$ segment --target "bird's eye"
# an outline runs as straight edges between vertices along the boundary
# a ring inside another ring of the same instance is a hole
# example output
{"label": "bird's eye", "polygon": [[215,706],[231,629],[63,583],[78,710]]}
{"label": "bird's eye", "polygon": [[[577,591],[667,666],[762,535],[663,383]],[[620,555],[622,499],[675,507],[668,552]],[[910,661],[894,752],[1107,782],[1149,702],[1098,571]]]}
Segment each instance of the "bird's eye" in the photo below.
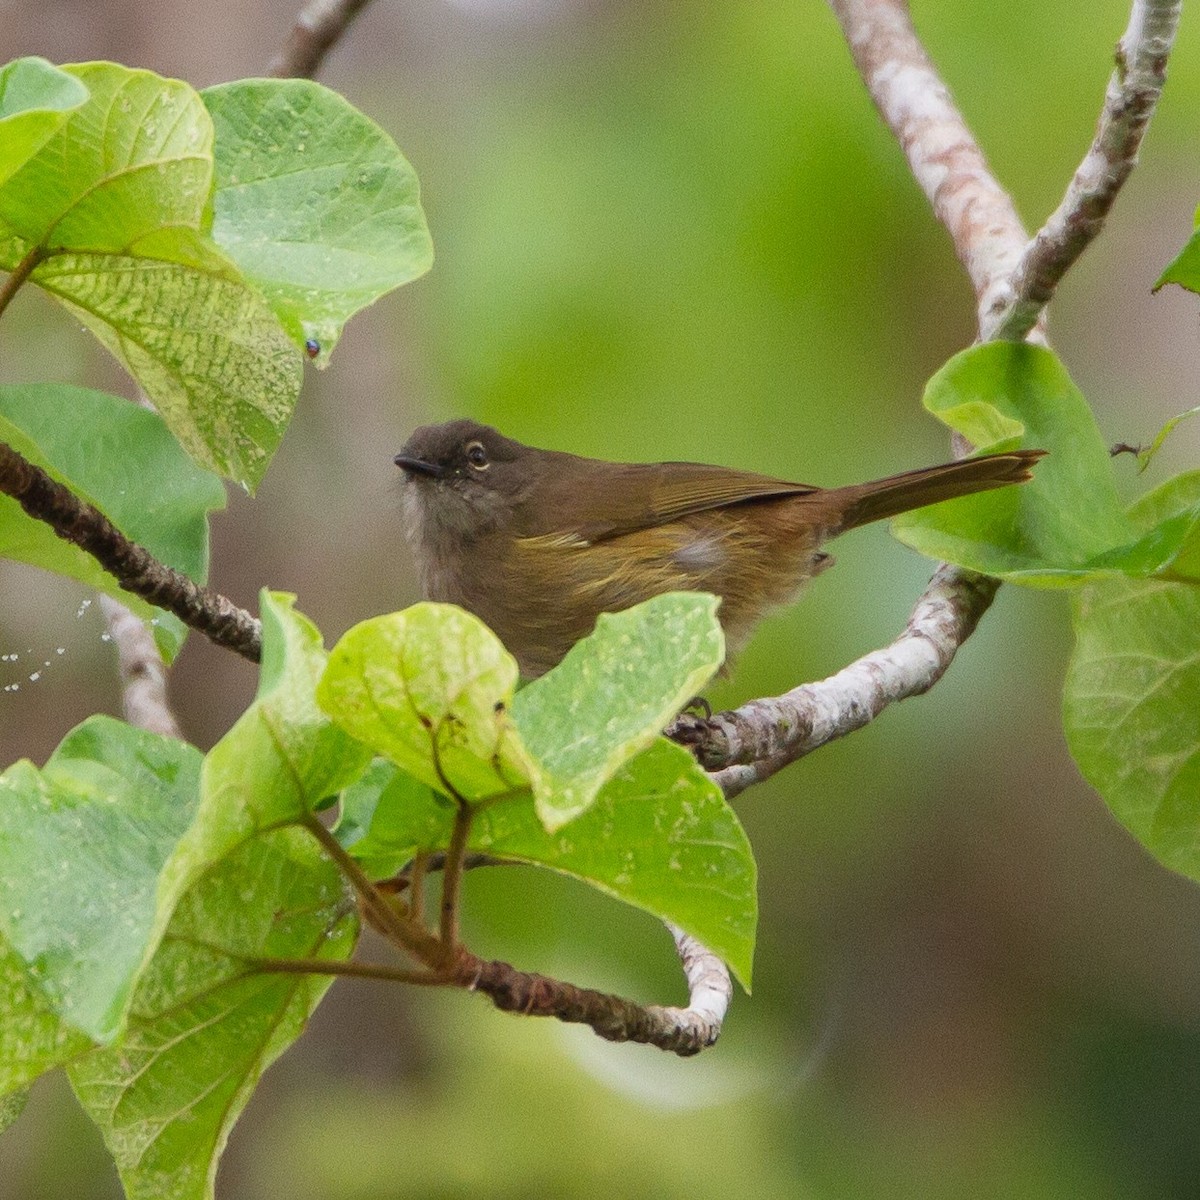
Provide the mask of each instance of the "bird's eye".
{"label": "bird's eye", "polygon": [[485,448],[481,442],[475,441],[468,444],[465,449],[465,455],[470,465],[478,470],[486,469],[489,465],[489,459]]}

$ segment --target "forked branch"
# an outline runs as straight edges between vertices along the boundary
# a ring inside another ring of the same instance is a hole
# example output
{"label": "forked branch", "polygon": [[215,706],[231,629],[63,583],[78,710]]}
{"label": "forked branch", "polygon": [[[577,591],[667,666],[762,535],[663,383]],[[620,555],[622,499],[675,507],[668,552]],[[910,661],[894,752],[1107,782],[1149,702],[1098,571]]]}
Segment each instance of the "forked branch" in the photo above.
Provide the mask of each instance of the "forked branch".
{"label": "forked branch", "polygon": [[1116,67],[1109,82],[1095,137],[1059,205],[1025,249],[1013,275],[1011,300],[999,311],[988,314],[981,325],[982,338],[1021,340],[1039,319],[1062,277],[1099,233],[1119,191],[1136,164],[1141,142],[1165,83],[1167,61],[1177,32],[1182,0],[1135,0],[1126,32],[1116,47]]}
{"label": "forked branch", "polygon": [[[991,172],[983,154],[916,35],[905,0],[830,0],[857,66],[880,113],[901,144],[914,175],[949,234],[975,289],[980,339],[1042,337],[1038,323],[1042,308],[1065,271],[1099,230],[1114,196],[1135,162],[1137,147],[1159,96],[1179,14],[1180,0],[1136,0],[1094,145],[1059,209],[1030,243],[1011,202]],[[732,796],[822,745],[865,725],[893,702],[926,692],[942,675],[993,599],[999,583],[943,564],[917,602],[905,632],[888,647],[865,656],[825,680],[799,687],[782,696],[760,699],[706,721],[683,717],[667,732],[692,749]]]}
{"label": "forked branch", "polygon": [[[444,898],[439,932],[436,936],[424,927],[417,904],[405,907],[372,882],[315,816],[305,822],[305,827],[342,871],[358,895],[361,909],[374,928],[417,964],[416,970],[354,961],[338,963],[319,959],[264,959],[252,961],[253,968],[270,972],[345,975],[427,985],[464,988],[486,994],[500,1010],[585,1024],[607,1040],[645,1043],[686,1057],[716,1042],[732,995],[732,983],[724,964],[691,936],[668,924],[682,962],[690,993],[687,1007],[647,1005],[535,973],[523,972],[504,962],[483,960],[458,943],[457,918],[447,922]],[[470,823],[468,818],[456,823],[456,842],[440,863],[457,878],[468,862],[463,847]]]}

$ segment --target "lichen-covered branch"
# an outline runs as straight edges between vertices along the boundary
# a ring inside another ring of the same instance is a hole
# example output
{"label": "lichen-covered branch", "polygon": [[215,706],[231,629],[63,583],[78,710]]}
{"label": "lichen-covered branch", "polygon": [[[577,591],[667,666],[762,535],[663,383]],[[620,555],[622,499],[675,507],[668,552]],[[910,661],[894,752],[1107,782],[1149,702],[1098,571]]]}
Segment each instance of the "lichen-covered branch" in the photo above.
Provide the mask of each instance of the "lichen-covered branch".
{"label": "lichen-covered branch", "polygon": [[128,539],[103,513],[81,499],[6,444],[0,443],[0,491],[13,497],[28,515],[48,524],[59,537],[82,548],[116,579],[122,588],[173,614],[217,643],[257,663],[261,653],[261,625],[255,617],[220,594],[197,585],[184,574],[159,562],[149,551]]}
{"label": "lichen-covered branch", "polygon": [[328,51],[335,45],[358,14],[370,0],[311,0],[299,13],[284,45],[268,68],[268,75],[279,78],[312,78],[318,72]]}
{"label": "lichen-covered branch", "polygon": [[1119,191],[1136,164],[1141,141],[1165,84],[1167,60],[1177,31],[1182,0],[1135,0],[1126,32],[1116,47],[1116,67],[1109,82],[1095,137],[1059,205],[1025,249],[1013,275],[1013,296],[1001,311],[989,314],[980,327],[984,338],[1022,339],[1038,320],[1064,274],[1099,233]]}
{"label": "lichen-covered branch", "polygon": [[[830,0],[857,66],[880,113],[901,144],[912,171],[949,235],[974,287],[981,331],[988,315],[1003,310],[1012,298],[1011,276],[1027,239],[1010,198],[993,176],[983,154],[919,40],[904,0]],[[779,697],[761,699],[706,720],[684,716],[667,733],[693,750],[731,797],[809,752],[870,722],[892,703],[927,691],[940,678],[991,602],[998,584],[969,572],[942,565],[916,604],[905,632],[887,648],[872,652],[825,680],[803,685]]]}
{"label": "lichen-covered branch", "polygon": [[182,733],[168,703],[166,692],[166,667],[156,645],[150,628],[126,607],[111,597],[100,594],[100,607],[110,636],[117,649],[125,718],[132,725],[167,737],[182,738]]}
{"label": "lichen-covered branch", "polygon": [[942,676],[996,594],[998,581],[945,566],[940,567],[915,607],[904,632],[889,645],[864,656],[822,682],[804,684],[780,696],[755,700],[734,711],[703,720],[684,713],[668,731],[668,735],[691,749],[707,770],[713,771],[727,796],[733,796],[817,748],[868,724],[889,704],[927,691]]}
{"label": "lichen-covered branch", "polygon": [[856,65],[879,112],[903,148],[912,173],[932,205],[934,214],[947,230],[975,291],[981,329],[988,314],[1003,310],[1012,298],[1012,275],[1028,238],[1009,196],[992,175],[984,155],[914,31],[907,5],[901,0],[830,0]]}
{"label": "lichen-covered branch", "polygon": [[[1135,0],[1094,144],[1060,208],[1030,243],[1011,202],[990,171],[986,160],[916,35],[905,0],[830,0],[857,66],[880,113],[901,144],[914,175],[949,234],[975,289],[980,339],[1041,337],[1040,312],[1062,275],[1098,230],[1119,186],[1133,167],[1140,138],[1161,90],[1167,58],[1178,21],[1180,0]],[[867,655],[822,682],[803,685],[782,696],[757,700],[707,720],[684,716],[667,733],[693,750],[729,795],[734,795],[814,749],[865,725],[890,704],[928,690],[942,675],[995,596],[997,582],[942,565],[918,601],[904,633],[889,646]]]}

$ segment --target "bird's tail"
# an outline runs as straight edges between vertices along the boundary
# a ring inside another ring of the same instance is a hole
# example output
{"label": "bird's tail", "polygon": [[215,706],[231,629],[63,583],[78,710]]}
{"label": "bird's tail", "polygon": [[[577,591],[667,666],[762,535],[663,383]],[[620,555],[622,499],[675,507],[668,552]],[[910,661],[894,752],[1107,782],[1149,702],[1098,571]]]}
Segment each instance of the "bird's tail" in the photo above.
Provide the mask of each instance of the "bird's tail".
{"label": "bird's tail", "polygon": [[910,510],[983,491],[1027,481],[1032,478],[1031,468],[1046,452],[1042,450],[1016,450],[985,455],[907,472],[867,483],[832,490],[823,498],[834,502],[841,519],[837,522],[836,533],[891,517]]}

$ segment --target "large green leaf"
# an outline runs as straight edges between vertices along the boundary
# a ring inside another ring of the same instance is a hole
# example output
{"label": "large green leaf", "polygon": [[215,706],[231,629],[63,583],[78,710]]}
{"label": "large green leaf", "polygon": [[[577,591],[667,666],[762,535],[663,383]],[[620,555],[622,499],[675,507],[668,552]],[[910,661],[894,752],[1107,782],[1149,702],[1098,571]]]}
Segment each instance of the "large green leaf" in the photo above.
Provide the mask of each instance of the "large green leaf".
{"label": "large green leaf", "polygon": [[335,647],[317,695],[321,705],[349,732],[434,789],[475,803],[531,784],[543,824],[552,831],[586,810],[605,781],[649,743],[720,665],[724,646],[713,596],[675,592],[601,619],[592,635],[580,642],[556,668],[514,695],[518,672],[514,659],[480,620],[454,606],[427,603],[355,626]]}
{"label": "large green leaf", "polygon": [[16,1095],[44,1072],[63,1063],[94,1047],[92,1039],[65,1023],[60,1017],[23,958],[0,938],[0,1098]]}
{"label": "large green leaf", "polygon": [[983,450],[1008,449],[1019,443],[1048,450],[1048,456],[1036,465],[1032,482],[924,508],[897,518],[892,527],[898,538],[921,552],[978,571],[1029,584],[1063,585],[1102,569],[1112,574],[1123,569],[1118,551],[1137,541],[1137,532],[1120,509],[1110,459],[1088,405],[1056,357],[1048,350],[1027,344],[991,343],[958,354],[930,381],[923,400],[928,409]]}
{"label": "large green leaf", "polygon": [[185,83],[110,63],[90,63],[65,68],[90,94],[0,188],[0,269],[12,270],[33,251],[41,257],[29,278],[63,302],[127,367],[154,402],[192,457],[250,488],[260,479],[289,419],[300,384],[301,361],[265,301],[208,238],[213,180],[212,122],[198,94]]}
{"label": "large green leaf", "polygon": [[60,300],[125,366],[157,406],[174,435],[197,462],[252,490],[258,484],[291,418],[301,381],[301,360],[259,292],[238,278],[235,270],[194,230],[168,230],[141,254],[60,254],[49,258],[33,271],[32,280]]}
{"label": "large green leaf", "polygon": [[[745,985],[750,983],[756,920],[756,866],[745,833],[719,789],[685,750],[661,738],[622,766],[600,789],[590,809],[555,832],[547,832],[528,792],[480,808],[474,817],[469,848],[501,858],[543,866],[586,882],[619,899],[680,926],[726,960]],[[452,814],[422,783],[394,769],[376,768],[344,796],[338,835],[346,849],[378,878],[393,874],[419,850],[445,850],[450,836]]]}
{"label": "large green leaf", "polygon": [[321,347],[318,365],[325,365],[348,317],[389,291],[423,274],[432,263],[432,246],[420,203],[417,176],[389,136],[338,94],[309,80],[252,79],[216,86],[201,93],[215,124],[216,187],[212,236],[265,295],[283,325],[299,345],[315,339]]}
{"label": "large green leaf", "polygon": [[0,185],[41,148],[65,121],[71,110],[80,106],[88,98],[88,89],[81,81],[38,57],[26,57],[11,62],[0,68]]}
{"label": "large green leaf", "polygon": [[199,875],[254,832],[304,820],[321,802],[351,784],[369,766],[371,751],[333,724],[314,702],[314,691],[327,659],[317,627],[293,609],[294,596],[263,591],[260,604],[263,624],[263,664],[258,695],[246,712],[205,757],[202,774],[203,801],[199,818],[167,869],[177,888]]}
{"label": "large green leaf", "polygon": [[136,976],[153,951],[170,915],[170,904],[159,891],[159,874],[192,819],[199,792],[200,753],[183,743],[139,730],[99,715],[86,721],[65,738],[41,771],[23,759],[0,775],[0,934],[27,965],[30,976],[66,1023],[96,1040],[110,1040],[119,1028]]}
{"label": "large green leaf", "polygon": [[254,834],[208,868],[181,900],[157,954],[137,986],[125,1035],[113,1046],[75,1060],[68,1069],[79,1099],[98,1125],[115,1159],[129,1200],[201,1200],[212,1197],[217,1160],[234,1123],[266,1068],[294,1041],[331,982],[330,976],[257,972],[247,960],[255,957],[344,959],[351,953],[358,928],[353,903],[347,903],[342,878],[308,835],[292,828]]}
{"label": "large green leaf", "polygon": [[185,83],[102,61],[63,68],[87,89],[87,100],[74,108],[38,152],[0,190],[0,221],[29,247],[115,253],[133,251],[140,240],[168,227],[202,228],[212,186],[212,124],[197,93]]}
{"label": "large green leaf", "polygon": [[556,668],[529,684],[513,699],[512,718],[534,764],[534,790],[543,822],[550,832],[587,809],[604,782],[625,762],[649,745],[687,702],[696,696],[724,660],[724,639],[716,617],[717,597],[700,593],[668,593],[616,614],[602,614],[593,633],[574,647]]}
{"label": "large green leaf", "polygon": [[486,625],[456,606],[428,602],[360,623],[345,634],[331,652],[329,665],[316,693],[319,703],[342,728],[433,788],[474,803],[524,786],[529,780],[528,760],[508,716],[518,676],[517,664]]}
{"label": "large green leaf", "polygon": [[[343,848],[348,850],[371,879],[382,880],[394,876],[410,862],[417,851],[442,849],[448,846],[453,823],[451,808],[447,802],[418,779],[402,770],[386,759],[378,757],[363,775],[341,794],[334,834]],[[532,799],[526,792],[521,798],[527,803]]]}
{"label": "large green leaf", "polygon": [[211,1195],[217,1159],[232,1126],[267,1066],[296,1038],[329,984],[328,976],[261,972],[254,958],[347,958],[357,937],[356,908],[344,880],[307,830],[288,827],[307,819],[320,799],[349,785],[367,765],[370,753],[335,727],[315,706],[313,691],[326,659],[317,630],[292,608],[292,597],[263,593],[263,665],[259,694],[245,714],[205,758],[196,817],[161,873],[159,894],[170,898],[173,916],[161,944],[139,980],[123,1035],[110,1047],[78,1059],[71,1066],[71,1080],[112,1150],[129,1196],[138,1200],[190,1200]]}
{"label": "large green leaf", "polygon": [[[1127,828],[1166,865],[1200,881],[1200,587],[1193,583],[1131,579],[1097,581],[1082,588],[1074,602],[1076,641],[1064,688],[1064,725],[1070,748],[1082,773]],[[1200,471],[1167,482],[1130,509],[1134,523],[1143,528],[1158,527],[1175,516],[1191,514],[1200,500]],[[1182,567],[1196,574],[1200,544],[1194,535],[1181,554]]]}
{"label": "large green leaf", "polygon": [[[0,387],[0,439],[104,512],[128,537],[144,546],[159,560],[203,584],[207,576],[209,547],[207,513],[225,506],[224,488],[215,476],[195,466],[183,452],[158,415],[114,396],[61,384],[32,384]],[[144,616],[153,616],[159,611],[127,592],[84,551],[57,536],[47,524],[26,515],[14,499],[0,495],[0,555],[30,563],[79,580],[116,597]],[[160,618],[155,630],[161,648],[169,659],[177,652],[186,629],[174,618]]]}

